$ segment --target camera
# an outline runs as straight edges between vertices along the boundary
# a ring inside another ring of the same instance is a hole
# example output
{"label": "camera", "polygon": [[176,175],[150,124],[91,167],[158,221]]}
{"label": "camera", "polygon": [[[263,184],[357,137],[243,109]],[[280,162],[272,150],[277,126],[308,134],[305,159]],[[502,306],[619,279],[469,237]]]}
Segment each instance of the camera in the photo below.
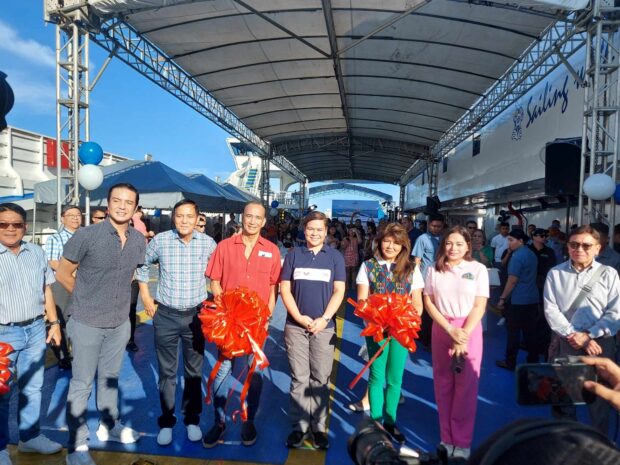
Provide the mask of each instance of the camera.
{"label": "camera", "polygon": [[594,401],[596,396],[582,387],[585,380],[597,381],[597,377],[595,367],[581,363],[579,357],[555,358],[554,363],[532,364],[524,364],[517,367],[516,372],[516,384],[517,403],[521,405],[551,405],[562,406],[588,404]]}
{"label": "camera", "polygon": [[389,436],[379,423],[366,417],[360,424],[354,434],[349,438],[347,446],[349,455],[355,465],[454,465],[467,463],[464,459],[448,459],[446,448],[440,447],[435,454],[403,448],[396,450]]}

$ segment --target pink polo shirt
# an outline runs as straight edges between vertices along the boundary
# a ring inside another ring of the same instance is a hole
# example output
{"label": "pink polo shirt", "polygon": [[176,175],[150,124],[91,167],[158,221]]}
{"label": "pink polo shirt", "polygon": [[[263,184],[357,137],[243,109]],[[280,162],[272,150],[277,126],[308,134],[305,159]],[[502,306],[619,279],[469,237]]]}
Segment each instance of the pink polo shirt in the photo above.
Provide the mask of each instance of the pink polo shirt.
{"label": "pink polo shirt", "polygon": [[240,286],[256,291],[265,303],[269,303],[270,286],[278,283],[281,267],[280,253],[276,245],[263,237],[259,237],[248,260],[245,256],[245,245],[242,239],[242,235],[238,234],[220,242],[210,259],[205,273],[209,278],[220,282],[224,291],[233,290]]}
{"label": "pink polo shirt", "polygon": [[441,314],[448,317],[462,318],[468,316],[473,307],[476,296],[489,298],[489,287],[488,272],[485,266],[476,261],[467,261],[463,260],[459,265],[444,272],[438,272],[434,266],[427,269],[424,292],[425,295],[434,296],[434,302]]}

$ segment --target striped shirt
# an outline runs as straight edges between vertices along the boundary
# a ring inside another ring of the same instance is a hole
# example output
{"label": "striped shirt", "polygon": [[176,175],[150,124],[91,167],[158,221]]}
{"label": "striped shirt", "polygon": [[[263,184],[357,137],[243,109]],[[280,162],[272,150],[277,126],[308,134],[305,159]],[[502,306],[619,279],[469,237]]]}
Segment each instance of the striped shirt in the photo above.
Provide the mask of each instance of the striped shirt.
{"label": "striped shirt", "polygon": [[178,232],[174,229],[156,235],[147,247],[144,265],[138,269],[137,278],[140,282],[149,282],[149,267],[155,263],[159,263],[159,279],[156,296],[158,302],[168,307],[181,310],[194,308],[207,298],[207,284],[205,274],[208,262],[216,247],[215,241],[206,234],[195,232],[187,245],[179,236]]}
{"label": "striped shirt", "polygon": [[53,260],[59,260],[62,256],[63,249],[68,240],[75,234],[62,227],[62,229],[48,238],[43,248],[45,252],[45,255],[48,261]]}
{"label": "striped shirt", "polygon": [[0,324],[17,323],[37,317],[44,313],[45,297],[44,292],[45,286],[50,285],[55,282],[54,274],[49,266],[42,248],[37,245],[22,241],[18,255],[12,252],[0,243]]}

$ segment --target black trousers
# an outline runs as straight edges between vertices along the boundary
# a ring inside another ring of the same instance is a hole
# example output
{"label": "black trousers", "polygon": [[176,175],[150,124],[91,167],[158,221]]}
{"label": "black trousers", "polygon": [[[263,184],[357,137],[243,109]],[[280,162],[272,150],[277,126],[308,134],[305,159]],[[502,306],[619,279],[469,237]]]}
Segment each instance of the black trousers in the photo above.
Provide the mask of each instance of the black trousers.
{"label": "black trousers", "polygon": [[68,346],[68,339],[66,335],[66,321],[64,317],[63,310],[68,308],[70,295],[59,282],[56,282],[51,285],[52,292],[56,305],[57,317],[60,322],[61,336],[61,342],[59,346],[53,345],[51,347],[54,354],[59,361],[64,359],[69,360],[71,356]]}
{"label": "black trousers", "polygon": [[133,280],[131,284],[130,314],[129,315],[131,332],[130,333],[130,342],[134,341],[135,334],[137,321],[137,304],[139,293],[139,284],[137,280]]}
{"label": "black trousers", "polygon": [[155,336],[155,346],[159,369],[159,389],[162,414],[158,419],[159,428],[171,428],[176,424],[175,409],[175,403],[178,365],[179,341],[182,349],[184,374],[184,385],[182,409],[185,425],[199,425],[202,408],[202,392],[201,388],[205,343],[198,317],[198,310],[177,310],[159,304],[153,320]]}
{"label": "black trousers", "polygon": [[504,315],[506,319],[507,337],[505,362],[511,367],[515,367],[522,335],[527,354],[527,363],[535,363],[539,361],[540,342],[537,339],[537,330],[539,319],[539,307],[538,303],[523,305],[511,304],[506,307],[504,311]]}

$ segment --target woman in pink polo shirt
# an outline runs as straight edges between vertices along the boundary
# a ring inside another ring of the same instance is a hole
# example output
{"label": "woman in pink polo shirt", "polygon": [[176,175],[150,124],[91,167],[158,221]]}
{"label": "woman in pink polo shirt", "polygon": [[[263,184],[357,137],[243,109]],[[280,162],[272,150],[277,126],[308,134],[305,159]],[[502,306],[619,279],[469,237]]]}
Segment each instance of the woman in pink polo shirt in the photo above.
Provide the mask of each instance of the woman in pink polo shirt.
{"label": "woman in pink polo shirt", "polygon": [[472,259],[471,237],[464,227],[454,226],[443,236],[438,251],[435,265],[427,270],[424,293],[424,305],[433,320],[432,335],[432,359],[435,395],[438,409],[440,427],[441,443],[447,450],[449,456],[464,458],[469,457],[474,427],[483,343],[481,321],[484,314],[489,293],[488,273],[485,266]]}

